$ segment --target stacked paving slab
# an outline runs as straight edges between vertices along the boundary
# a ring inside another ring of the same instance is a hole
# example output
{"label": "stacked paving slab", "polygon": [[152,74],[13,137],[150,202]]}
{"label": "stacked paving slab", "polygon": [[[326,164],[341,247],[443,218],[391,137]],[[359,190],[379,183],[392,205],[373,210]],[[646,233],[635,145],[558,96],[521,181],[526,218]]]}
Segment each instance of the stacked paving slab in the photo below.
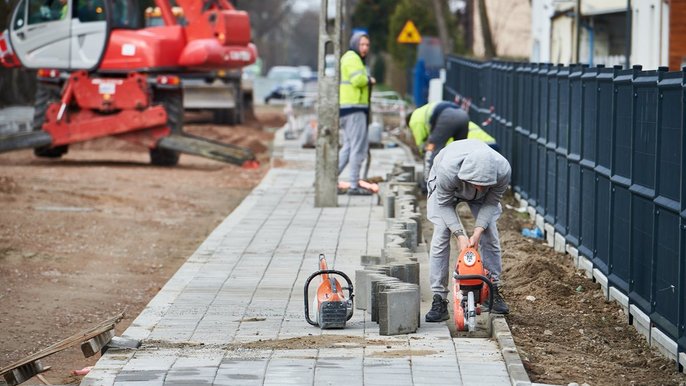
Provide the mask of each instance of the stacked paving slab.
{"label": "stacked paving slab", "polygon": [[355,271],[358,297],[356,309],[365,310],[371,315],[371,321],[379,323],[379,335],[396,335],[416,332],[420,324],[420,263],[415,255],[421,239],[421,215],[418,205],[414,165],[404,165],[399,163],[395,165],[391,173],[387,174],[386,183],[381,184],[379,196],[384,208],[384,216],[387,220],[384,235],[384,243],[380,257],[362,256],[361,262],[365,269]]}

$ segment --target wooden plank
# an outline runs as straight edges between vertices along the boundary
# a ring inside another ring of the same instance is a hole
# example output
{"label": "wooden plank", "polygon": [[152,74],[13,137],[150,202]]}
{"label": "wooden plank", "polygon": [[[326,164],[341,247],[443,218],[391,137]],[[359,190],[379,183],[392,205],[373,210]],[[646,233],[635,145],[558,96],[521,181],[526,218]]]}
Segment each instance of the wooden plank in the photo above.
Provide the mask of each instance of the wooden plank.
{"label": "wooden plank", "polygon": [[42,364],[40,360],[35,360],[35,361],[27,363],[17,367],[6,373],[2,375],[9,386],[13,386],[18,385],[47,370]]}
{"label": "wooden plank", "polygon": [[90,329],[79,332],[38,352],[31,355],[0,369],[0,376],[3,376],[7,373],[28,364],[36,362],[41,359],[58,352],[90,339],[114,328],[116,324],[122,320],[124,316],[123,311],[114,317],[101,323]]}
{"label": "wooden plank", "polygon": [[92,338],[87,341],[81,343],[81,349],[83,353],[86,358],[93,356],[99,352],[106,345],[107,345],[114,336],[114,329],[111,329]]}

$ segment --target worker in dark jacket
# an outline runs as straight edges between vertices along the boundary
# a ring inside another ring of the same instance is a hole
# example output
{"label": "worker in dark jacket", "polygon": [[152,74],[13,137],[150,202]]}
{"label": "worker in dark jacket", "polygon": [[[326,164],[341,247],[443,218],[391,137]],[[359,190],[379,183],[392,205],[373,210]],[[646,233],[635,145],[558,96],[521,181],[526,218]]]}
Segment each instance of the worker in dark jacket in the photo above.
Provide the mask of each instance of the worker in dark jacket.
{"label": "worker in dark jacket", "polygon": [[[499,293],[500,277],[502,269],[499,237],[496,222],[502,212],[502,208],[500,202],[510,182],[511,168],[507,160],[481,140],[468,139],[454,142],[445,147],[436,157],[427,182],[428,191],[427,210],[427,218],[435,225],[430,250],[430,282],[433,295],[432,307],[425,319],[429,322],[437,322],[449,319],[447,303],[451,235],[456,237],[459,250],[469,247],[479,247],[484,264],[494,285],[492,312],[504,314],[509,313],[509,308]],[[459,202],[467,202],[476,220],[473,234],[469,237],[454,209]]]}
{"label": "worker in dark jacket", "polygon": [[466,139],[468,135],[469,117],[467,113],[457,105],[451,102],[444,101],[429,103],[416,109],[406,116],[406,122],[411,131],[417,147],[424,160],[424,178],[427,178],[435,156],[448,144],[456,140]]}

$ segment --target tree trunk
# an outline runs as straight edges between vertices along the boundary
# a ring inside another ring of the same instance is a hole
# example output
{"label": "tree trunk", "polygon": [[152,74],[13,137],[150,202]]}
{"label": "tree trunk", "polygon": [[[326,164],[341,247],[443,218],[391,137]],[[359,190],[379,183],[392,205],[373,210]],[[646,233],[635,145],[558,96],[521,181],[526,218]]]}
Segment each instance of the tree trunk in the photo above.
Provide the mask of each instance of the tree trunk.
{"label": "tree trunk", "polygon": [[496,47],[492,37],[491,29],[486,6],[485,0],[478,0],[478,8],[483,40],[484,44],[485,56],[488,60],[496,56]]}
{"label": "tree trunk", "polygon": [[453,43],[447,28],[446,22],[444,17],[445,13],[443,7],[442,0],[432,0],[435,16],[443,50],[446,55],[452,53]]}

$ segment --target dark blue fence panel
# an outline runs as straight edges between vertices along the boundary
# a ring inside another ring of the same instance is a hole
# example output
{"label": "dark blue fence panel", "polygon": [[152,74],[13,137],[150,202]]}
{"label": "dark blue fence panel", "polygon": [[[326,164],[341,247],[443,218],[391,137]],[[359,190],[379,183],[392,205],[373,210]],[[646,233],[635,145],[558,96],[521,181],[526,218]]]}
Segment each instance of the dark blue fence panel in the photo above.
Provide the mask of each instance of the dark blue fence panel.
{"label": "dark blue fence panel", "polygon": [[680,351],[686,351],[686,137],[683,130],[686,119],[686,78],[684,72],[642,71],[640,65],[631,69],[570,67],[506,62],[483,63],[450,57],[445,96],[458,96],[471,103],[479,119],[491,118],[490,132],[495,135],[505,155],[512,163],[514,177],[513,184],[523,197],[571,244],[577,245],[581,254],[592,259],[593,265],[607,276],[609,284],[628,295],[630,302],[649,315],[652,323],[678,343]]}
{"label": "dark blue fence panel", "polygon": [[558,100],[559,96],[558,92],[559,86],[557,74],[563,66],[552,67],[548,74],[548,121],[546,151],[546,188],[545,211],[545,220],[551,224],[555,224],[556,220],[556,197],[557,191],[556,187],[557,179],[557,167],[555,150],[556,146],[559,114],[558,116]]}
{"label": "dark blue fence panel", "polygon": [[683,72],[660,73],[658,87],[658,121],[656,133],[657,151],[657,166],[655,175],[656,195],[654,202],[656,211],[655,245],[655,269],[653,290],[654,312],[650,316],[653,321],[675,340],[680,336],[679,325],[679,295],[682,290],[682,284],[679,279],[680,258],[679,245],[680,232],[679,228],[680,222],[679,184],[675,183],[675,177],[680,175],[682,125],[683,107],[682,90]]}
{"label": "dark blue fence panel", "polygon": [[507,159],[511,161],[513,157],[514,148],[513,143],[513,138],[514,126],[512,119],[514,108],[514,77],[515,65],[510,62],[506,68],[506,91],[507,97],[506,110],[506,116],[507,121],[505,129],[505,134],[504,138],[505,144],[503,148]]}
{"label": "dark blue fence panel", "polygon": [[654,259],[653,242],[653,228],[655,224],[655,209],[653,203],[655,196],[656,150],[658,92],[657,87],[658,75],[657,71],[642,71],[637,74],[633,81],[634,95],[633,112],[631,138],[631,175],[632,183],[629,188],[632,194],[631,245],[630,294],[630,300],[640,306],[642,310],[648,314],[652,313],[652,298],[651,291]]}
{"label": "dark blue fence panel", "polygon": [[[596,139],[597,147],[595,173],[596,186],[595,199],[596,217],[595,246],[593,257],[593,261],[599,268],[606,267],[603,273],[608,276],[611,269],[610,262],[611,222],[610,211],[612,206],[611,193],[610,172],[613,148],[612,133],[614,114],[614,80],[619,70],[618,68],[604,68],[599,70],[597,78],[598,86],[597,104],[598,108],[598,121]],[[625,291],[629,289],[627,285]]]}
{"label": "dark blue fence panel", "polygon": [[611,210],[611,248],[610,261],[611,273],[610,280],[628,294],[628,281],[630,277],[631,249],[631,195],[629,191],[630,182],[631,142],[631,129],[633,117],[633,81],[640,69],[620,70],[614,82],[615,88],[615,96],[613,128],[612,136],[613,144],[611,175],[612,189],[611,199],[612,203]]}
{"label": "dark blue fence panel", "polygon": [[530,180],[528,203],[534,207],[538,205],[540,201],[539,190],[538,168],[539,164],[538,159],[538,142],[541,124],[541,86],[540,88],[541,69],[547,66],[543,64],[538,64],[532,69],[531,80],[532,91],[531,114],[531,126],[528,145],[529,163],[527,170]]}
{"label": "dark blue fence panel", "polygon": [[[595,255],[595,248],[596,210],[595,206],[596,194],[596,179],[595,172],[597,124],[598,118],[598,85],[597,80],[598,68],[584,69],[581,77],[582,89],[583,111],[581,127],[581,157],[580,161],[581,189],[580,197],[581,203],[579,249],[579,253],[592,259]],[[603,271],[607,272],[606,263]]]}
{"label": "dark blue fence panel", "polygon": [[[686,135],[684,131],[686,127],[686,107],[682,106],[682,110],[681,115],[682,119],[681,132],[681,166],[679,175],[681,176],[681,189],[680,206],[681,214],[680,253],[680,285],[681,289],[679,299],[679,316],[679,337],[678,343],[681,351],[686,351],[686,264],[683,257],[686,256],[686,178],[683,176],[686,171]],[[686,72],[683,68],[684,80],[682,83],[683,94],[682,92],[682,103],[686,103]]]}
{"label": "dark blue fence panel", "polygon": [[558,73],[558,126],[555,156],[557,173],[556,184],[556,220],[554,224],[556,231],[564,235],[567,233],[568,220],[567,216],[568,208],[568,169],[567,158],[569,139],[570,95],[570,81],[569,77],[571,69],[568,67],[562,67]]}
{"label": "dark blue fence panel", "polygon": [[535,159],[537,162],[537,179],[538,183],[537,192],[538,202],[536,208],[541,215],[546,215],[546,178],[547,174],[546,163],[546,154],[547,134],[549,123],[549,90],[548,73],[552,70],[552,65],[546,65],[539,68],[538,78],[540,93],[540,125],[537,143],[537,155]]}
{"label": "dark blue fence panel", "polygon": [[519,67],[515,72],[515,87],[517,98],[517,107],[513,119],[513,123],[515,126],[515,141],[516,151],[513,160],[515,162],[512,179],[515,181],[515,191],[520,193],[525,200],[528,197],[529,177],[525,166],[529,164],[529,158],[527,150],[528,144],[529,131],[525,129],[526,125],[527,110],[531,107],[531,102],[527,93],[532,88],[524,86],[527,84],[526,74],[531,72],[531,65],[526,64]]}
{"label": "dark blue fence panel", "polygon": [[580,231],[581,193],[581,169],[580,171],[582,118],[584,113],[585,104],[582,93],[582,76],[584,67],[578,66],[572,70],[569,78],[570,84],[570,103],[568,103],[570,109],[569,126],[569,146],[567,160],[567,169],[569,174],[567,194],[568,199],[567,212],[568,223],[566,241],[578,248]]}

